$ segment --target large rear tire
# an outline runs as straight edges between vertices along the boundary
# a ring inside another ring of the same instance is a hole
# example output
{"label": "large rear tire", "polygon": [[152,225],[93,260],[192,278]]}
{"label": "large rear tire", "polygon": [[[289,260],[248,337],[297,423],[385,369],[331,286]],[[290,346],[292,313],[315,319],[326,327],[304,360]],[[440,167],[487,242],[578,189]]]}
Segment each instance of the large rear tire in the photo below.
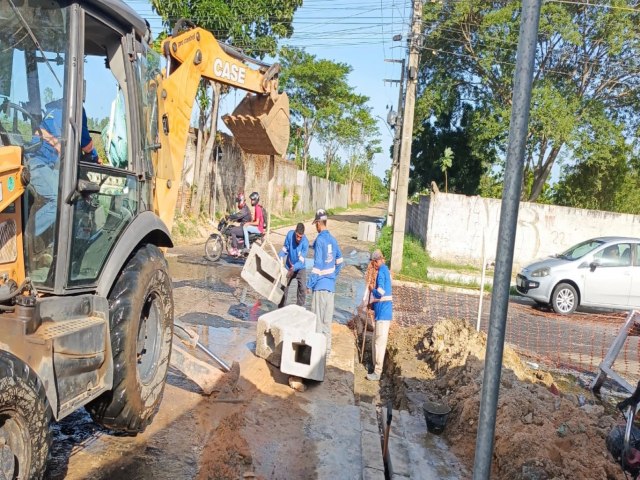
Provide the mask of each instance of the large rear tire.
{"label": "large rear tire", "polygon": [[0,351],[0,480],[26,480],[42,478],[45,470],[51,440],[50,425],[52,412],[46,397],[44,387],[37,375],[27,366],[11,354]]}
{"label": "large rear tire", "polygon": [[173,299],[171,282],[166,261],[158,248],[153,245],[145,245],[136,251],[120,274],[109,296],[112,356],[114,360],[114,373],[113,388],[86,406],[94,421],[109,428],[133,434],[143,431],[157,413],[163,394],[170,358],[173,329]]}
{"label": "large rear tire", "polygon": [[219,234],[212,234],[207,241],[205,245],[205,257],[210,261],[214,262],[219,260],[223,252],[224,245],[222,238]]}

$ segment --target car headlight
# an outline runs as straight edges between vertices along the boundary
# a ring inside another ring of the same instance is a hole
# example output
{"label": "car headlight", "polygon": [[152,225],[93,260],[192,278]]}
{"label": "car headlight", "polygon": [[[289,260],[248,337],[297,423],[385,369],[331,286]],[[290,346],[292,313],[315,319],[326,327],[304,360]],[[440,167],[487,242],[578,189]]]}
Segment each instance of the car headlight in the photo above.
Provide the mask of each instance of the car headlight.
{"label": "car headlight", "polygon": [[541,268],[536,270],[532,272],[531,276],[534,277],[545,277],[549,275],[550,275],[550,268],[548,267],[544,267],[546,268]]}

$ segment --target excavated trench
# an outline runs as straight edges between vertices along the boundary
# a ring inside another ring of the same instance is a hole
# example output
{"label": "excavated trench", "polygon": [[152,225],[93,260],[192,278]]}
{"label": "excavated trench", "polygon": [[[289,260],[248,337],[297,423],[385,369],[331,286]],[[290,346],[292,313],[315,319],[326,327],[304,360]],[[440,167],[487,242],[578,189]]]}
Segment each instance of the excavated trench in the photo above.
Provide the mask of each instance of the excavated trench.
{"label": "excavated trench", "polygon": [[[510,347],[505,346],[496,425],[492,478],[502,479],[591,478],[624,479],[623,472],[606,450],[605,437],[620,418],[586,390],[569,389],[547,372],[530,369]],[[380,400],[383,405],[391,399],[395,409],[408,411],[423,416],[422,406],[425,401],[444,403],[451,408],[446,427],[440,438],[468,471],[472,472],[484,365],[486,335],[477,333],[463,321],[444,320],[431,327],[396,327],[391,330],[380,391]]]}

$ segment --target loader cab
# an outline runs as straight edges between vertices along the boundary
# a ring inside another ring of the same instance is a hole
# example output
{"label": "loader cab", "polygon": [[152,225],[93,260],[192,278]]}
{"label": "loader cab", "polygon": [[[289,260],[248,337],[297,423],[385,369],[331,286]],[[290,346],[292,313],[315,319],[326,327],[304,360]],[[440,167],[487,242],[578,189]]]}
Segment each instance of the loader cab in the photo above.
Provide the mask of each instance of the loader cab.
{"label": "loader cab", "polygon": [[[148,49],[144,40],[146,25],[124,5],[114,2],[89,1],[76,3],[62,0],[15,0],[0,5],[0,146],[21,146],[23,164],[30,178],[21,206],[21,218],[25,273],[40,291],[61,294],[95,290],[117,242],[137,216],[152,208],[152,155],[157,148],[157,99],[155,87],[160,65],[159,56]],[[95,151],[93,155],[84,148],[90,141]]]}

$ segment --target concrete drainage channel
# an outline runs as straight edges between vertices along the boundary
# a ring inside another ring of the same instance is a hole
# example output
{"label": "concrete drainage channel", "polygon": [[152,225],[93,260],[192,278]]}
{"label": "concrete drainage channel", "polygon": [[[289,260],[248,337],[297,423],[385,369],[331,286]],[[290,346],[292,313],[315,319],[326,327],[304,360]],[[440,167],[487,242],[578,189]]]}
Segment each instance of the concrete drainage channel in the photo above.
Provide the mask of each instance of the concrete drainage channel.
{"label": "concrete drainage channel", "polygon": [[[406,394],[414,388],[407,388],[406,382],[418,380],[403,378],[402,367],[396,363],[393,352],[388,352],[382,381],[380,385],[380,398],[377,406],[372,403],[360,402],[362,434],[363,479],[402,479],[443,480],[468,478],[469,474],[456,457],[449,452],[449,447],[443,437],[428,430],[423,408],[423,404],[427,396]],[[388,437],[387,455],[383,458],[385,436]],[[393,405],[389,424],[388,405]],[[441,417],[436,416],[431,422],[443,421]],[[437,430],[437,426],[434,422],[431,426],[433,430]]]}

